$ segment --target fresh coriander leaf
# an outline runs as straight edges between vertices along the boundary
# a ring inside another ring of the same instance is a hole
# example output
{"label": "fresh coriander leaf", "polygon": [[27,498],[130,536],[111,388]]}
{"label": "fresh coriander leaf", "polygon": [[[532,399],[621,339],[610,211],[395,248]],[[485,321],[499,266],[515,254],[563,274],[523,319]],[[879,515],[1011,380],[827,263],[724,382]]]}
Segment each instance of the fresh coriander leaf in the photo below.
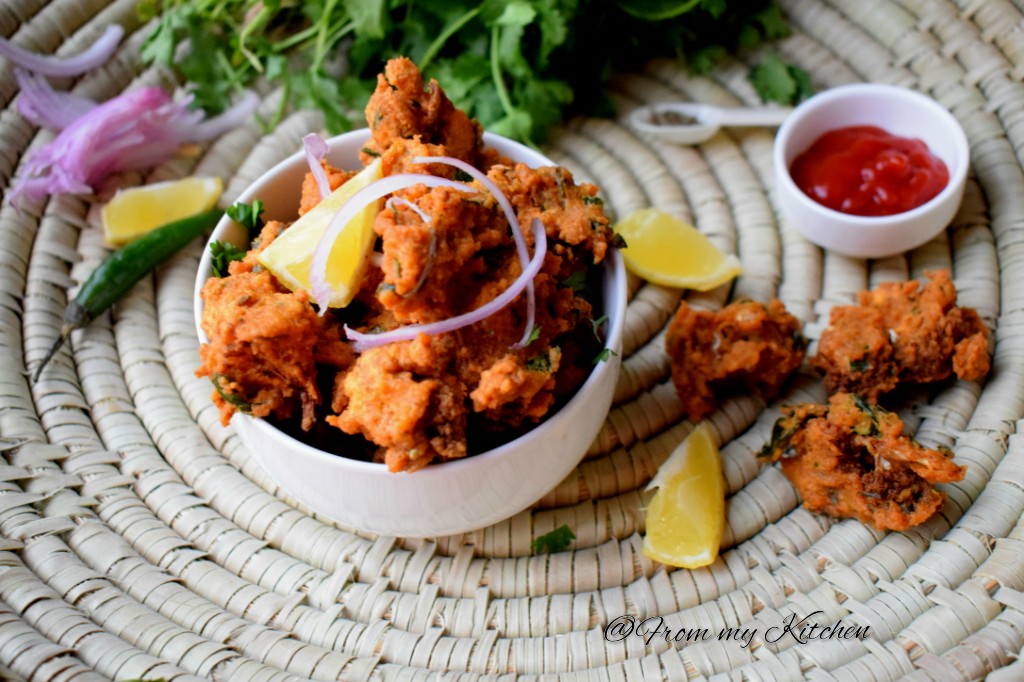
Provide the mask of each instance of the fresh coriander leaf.
{"label": "fresh coriander leaf", "polygon": [[379,39],[384,37],[386,20],[385,18],[386,4],[383,0],[342,0],[342,3],[353,21],[355,30],[361,35],[371,38]]}
{"label": "fresh coriander leaf", "polygon": [[532,23],[536,17],[537,13],[530,3],[522,0],[513,0],[504,5],[502,12],[494,21],[495,24],[503,26],[526,26]]}
{"label": "fresh coriander leaf", "polygon": [[727,8],[726,0],[701,0],[700,6],[705,11],[713,18],[719,18],[724,14]]}
{"label": "fresh coriander leaf", "polygon": [[531,133],[533,126],[533,119],[531,115],[524,110],[516,108],[509,112],[503,117],[495,122],[490,126],[490,130],[497,134],[516,139],[527,140],[531,139]]}
{"label": "fresh coriander leaf", "polygon": [[[169,8],[161,17],[155,29],[147,37],[140,49],[140,55],[144,63],[151,63],[172,64],[175,48],[177,42],[176,33],[181,26],[180,8]],[[157,11],[156,2],[140,4],[137,9],[141,20],[150,11]]]}
{"label": "fresh coriander leaf", "polygon": [[526,347],[538,339],[541,333],[541,328],[535,324],[532,330],[525,345]]}
{"label": "fresh coriander leaf", "polygon": [[551,553],[555,553],[565,550],[576,538],[574,532],[570,529],[568,525],[563,525],[558,528],[546,534],[539,536],[532,541],[531,547],[533,554],[538,554],[542,552]]}
{"label": "fresh coriander leaf", "polygon": [[526,367],[529,371],[542,372],[550,372],[552,365],[549,352],[545,350],[527,360]]}
{"label": "fresh coriander leaf", "polygon": [[476,91],[488,77],[489,66],[487,60],[481,56],[470,52],[466,52],[453,59],[439,59],[434,61],[429,70],[430,75],[436,79],[442,86],[445,92],[457,107],[464,109],[471,109],[477,95]]}
{"label": "fresh coriander leaf", "polygon": [[791,31],[780,10],[775,4],[770,4],[764,8],[751,16],[751,21],[759,26],[764,39],[771,40],[777,40],[789,36]]}
{"label": "fresh coriander leaf", "polygon": [[244,413],[251,413],[251,404],[239,396],[229,393],[222,387],[221,382],[226,378],[220,374],[213,374],[211,378],[216,391],[223,400],[234,406],[240,411]]}
{"label": "fresh coriander leaf", "polygon": [[769,55],[763,62],[753,67],[750,73],[749,78],[764,102],[773,101],[789,103],[797,93],[797,86],[786,65],[777,55]]}
{"label": "fresh coriander leaf", "polygon": [[604,348],[594,359],[591,365],[595,365],[601,362],[609,360],[612,356],[617,357],[619,353],[609,348]]}
{"label": "fresh coriander leaf", "polygon": [[755,66],[750,71],[749,78],[763,101],[774,101],[784,104],[794,104],[809,95],[811,91],[810,79],[808,74],[800,69],[785,63],[776,55],[769,55],[762,63]]}
{"label": "fresh coriander leaf", "polygon": [[710,74],[715,64],[721,61],[728,53],[726,49],[720,45],[709,45],[695,51],[688,59],[689,68],[695,73],[701,75],[705,75]]}
{"label": "fresh coriander leaf", "polygon": [[702,0],[621,0],[618,5],[625,11],[639,18],[653,22],[675,18],[691,10],[702,2]]}
{"label": "fresh coriander leaf", "polygon": [[248,229],[250,235],[258,233],[262,225],[262,221],[261,216],[264,210],[264,205],[262,201],[257,198],[251,205],[241,202],[237,202],[226,210],[228,216]]}
{"label": "fresh coriander leaf", "polygon": [[136,6],[136,15],[140,21],[145,22],[149,21],[156,17],[160,14],[160,5],[159,0],[140,0]]}
{"label": "fresh coriander leaf", "polygon": [[536,23],[540,33],[540,44],[537,53],[538,68],[544,69],[548,66],[551,53],[564,44],[569,36],[570,13],[573,8],[568,6],[562,7],[556,2],[541,2],[534,5],[539,15]]}
{"label": "fresh coriander leaf", "polygon": [[603,315],[596,319],[590,320],[590,322],[594,336],[599,341],[603,340],[600,334],[600,328],[608,319],[608,315]]}
{"label": "fresh coriander leaf", "polygon": [[587,272],[584,270],[578,270],[571,274],[561,282],[561,286],[569,288],[578,293],[584,291],[587,285]]}
{"label": "fresh coriander leaf", "polygon": [[230,243],[215,240],[210,243],[211,261],[211,266],[214,272],[217,277],[223,277],[228,276],[229,272],[228,265],[234,261],[240,261],[244,259],[246,252],[238,247]]}
{"label": "fresh coriander leaf", "polygon": [[810,74],[806,71],[793,65],[789,65],[789,71],[797,86],[797,93],[793,104],[803,100],[814,94],[814,89],[811,80]]}

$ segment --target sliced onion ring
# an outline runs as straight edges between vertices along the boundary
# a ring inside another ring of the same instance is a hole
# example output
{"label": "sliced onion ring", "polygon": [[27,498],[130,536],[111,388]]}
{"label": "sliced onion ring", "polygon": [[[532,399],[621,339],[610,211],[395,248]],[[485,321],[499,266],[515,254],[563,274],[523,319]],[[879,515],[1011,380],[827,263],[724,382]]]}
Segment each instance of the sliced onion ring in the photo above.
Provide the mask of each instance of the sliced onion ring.
{"label": "sliced onion ring", "polygon": [[[497,201],[509,223],[521,265],[525,269],[530,259],[521,226],[510,202],[493,181],[475,167],[457,158],[445,156],[431,157],[420,156],[412,159],[412,163],[438,163],[452,166],[466,173],[479,182]],[[535,316],[535,296],[532,278],[526,287],[527,297],[527,318],[523,336],[512,348],[522,348],[529,344],[533,331]]]}
{"label": "sliced onion ring", "polygon": [[103,35],[84,51],[71,57],[61,57],[37,54],[14,45],[5,39],[0,38],[0,56],[4,57],[15,64],[36,74],[53,77],[73,77],[95,68],[107,61],[116,49],[124,33],[124,28],[117,24],[110,24]]}
{"label": "sliced onion ring", "polygon": [[406,207],[415,212],[429,229],[430,235],[430,241],[428,249],[428,257],[415,286],[406,296],[414,294],[420,290],[425,282],[436,256],[436,233],[431,216],[414,203],[400,197],[392,196],[386,202],[385,207],[390,208],[396,204]]}
{"label": "sliced onion ring", "polygon": [[364,334],[351,329],[347,325],[343,328],[347,337],[352,342],[354,350],[361,352],[371,348],[399,341],[407,341],[415,339],[420,333],[435,335],[456,330],[473,324],[489,317],[508,305],[531,284],[541,268],[547,249],[547,238],[545,228],[539,219],[534,218],[531,225],[535,240],[535,249],[533,257],[528,262],[521,275],[504,291],[489,302],[477,309],[442,321],[425,324],[404,326],[388,332],[373,334]]}
{"label": "sliced onion ring", "polygon": [[33,74],[17,67],[15,73],[20,93],[17,103],[18,111],[22,116],[35,125],[56,131],[60,131],[69,126],[79,118],[98,106],[96,102],[80,96],[65,92],[59,92],[52,89],[44,77]]}
{"label": "sliced onion ring", "polygon": [[315,133],[310,133],[302,138],[306,156],[311,172],[319,188],[321,200],[326,199],[331,192],[329,181],[321,162],[328,152],[328,145],[322,137]]}
{"label": "sliced onion ring", "polygon": [[465,183],[425,174],[403,173],[385,177],[370,184],[354,193],[334,216],[314,250],[311,262],[310,275],[311,293],[319,308],[319,315],[325,315],[327,306],[336,291],[326,280],[327,261],[333,245],[341,231],[357,214],[369,204],[397,191],[420,185],[431,187],[448,187],[471,193],[478,193],[478,189]]}

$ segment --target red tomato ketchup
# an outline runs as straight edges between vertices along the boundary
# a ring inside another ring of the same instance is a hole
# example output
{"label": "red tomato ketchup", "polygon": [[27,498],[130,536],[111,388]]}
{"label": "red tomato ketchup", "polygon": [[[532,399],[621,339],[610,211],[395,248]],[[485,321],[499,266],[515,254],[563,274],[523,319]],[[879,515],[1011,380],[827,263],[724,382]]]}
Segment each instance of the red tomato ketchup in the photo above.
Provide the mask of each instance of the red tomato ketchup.
{"label": "red tomato ketchup", "polygon": [[895,136],[876,126],[854,126],[829,131],[817,139],[810,148],[795,159],[790,170],[792,178],[803,192],[820,204],[844,213],[865,216],[881,216],[904,212],[920,206],[939,194],[949,181],[948,169],[942,160],[931,153],[926,144],[919,140]]}

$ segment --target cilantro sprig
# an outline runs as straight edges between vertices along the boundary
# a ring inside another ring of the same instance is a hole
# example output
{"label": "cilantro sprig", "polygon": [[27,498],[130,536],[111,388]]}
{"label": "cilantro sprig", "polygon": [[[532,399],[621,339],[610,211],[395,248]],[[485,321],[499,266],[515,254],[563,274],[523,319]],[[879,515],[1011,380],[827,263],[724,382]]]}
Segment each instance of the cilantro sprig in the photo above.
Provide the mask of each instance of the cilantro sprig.
{"label": "cilantro sprig", "polygon": [[563,525],[554,530],[538,537],[532,541],[531,547],[533,554],[538,554],[543,552],[552,553],[556,553],[565,550],[576,538],[574,532],[570,529],[568,525]]}
{"label": "cilantro sprig", "polygon": [[[196,105],[214,114],[227,106],[233,94],[261,79],[282,87],[284,98],[278,116],[285,114],[285,105],[322,110],[328,130],[338,132],[356,126],[382,64],[391,56],[409,55],[429,77],[437,78],[453,102],[494,132],[537,143],[566,116],[611,114],[613,108],[605,86],[611,72],[637,69],[653,57],[682,57],[693,71],[704,72],[722,57],[787,35],[790,29],[772,0],[455,0],[433,3],[410,0],[220,0],[211,3],[192,0],[140,0],[137,9],[142,20],[157,20],[141,51],[144,62],[171,65],[191,85]],[[767,61],[758,67],[754,83],[763,98],[793,100],[805,94],[809,85],[797,69]]]}

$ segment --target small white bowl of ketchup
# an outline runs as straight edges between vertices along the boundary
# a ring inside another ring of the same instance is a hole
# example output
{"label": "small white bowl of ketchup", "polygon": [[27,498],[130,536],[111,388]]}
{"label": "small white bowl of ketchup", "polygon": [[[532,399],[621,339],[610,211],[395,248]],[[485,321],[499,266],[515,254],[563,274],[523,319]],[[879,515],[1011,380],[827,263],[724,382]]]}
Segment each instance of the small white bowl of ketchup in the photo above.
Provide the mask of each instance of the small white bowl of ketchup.
{"label": "small white bowl of ketchup", "polygon": [[773,147],[777,199],[783,217],[806,238],[822,247],[853,257],[876,258],[904,252],[927,242],[949,225],[961,204],[969,165],[969,149],[965,133],[951,113],[931,98],[909,89],[879,84],[858,84],[833,88],[802,102],[780,128]]}

